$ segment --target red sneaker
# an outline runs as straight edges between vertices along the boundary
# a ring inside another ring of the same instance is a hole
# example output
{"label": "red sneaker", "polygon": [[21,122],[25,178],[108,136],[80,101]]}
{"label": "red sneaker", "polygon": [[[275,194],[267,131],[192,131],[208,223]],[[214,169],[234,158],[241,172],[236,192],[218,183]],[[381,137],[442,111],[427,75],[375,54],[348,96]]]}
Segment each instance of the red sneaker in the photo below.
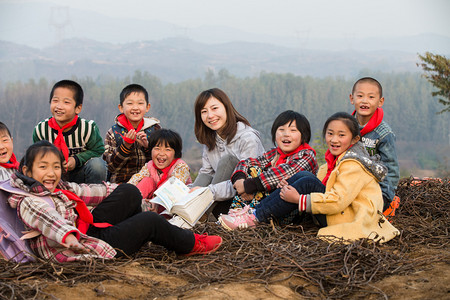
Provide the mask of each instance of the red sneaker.
{"label": "red sneaker", "polygon": [[196,234],[194,234],[195,238],[195,243],[193,248],[190,253],[186,254],[186,256],[196,255],[197,254],[207,254],[215,252],[220,246],[222,243],[222,238],[219,236],[208,236],[206,233],[202,235]]}

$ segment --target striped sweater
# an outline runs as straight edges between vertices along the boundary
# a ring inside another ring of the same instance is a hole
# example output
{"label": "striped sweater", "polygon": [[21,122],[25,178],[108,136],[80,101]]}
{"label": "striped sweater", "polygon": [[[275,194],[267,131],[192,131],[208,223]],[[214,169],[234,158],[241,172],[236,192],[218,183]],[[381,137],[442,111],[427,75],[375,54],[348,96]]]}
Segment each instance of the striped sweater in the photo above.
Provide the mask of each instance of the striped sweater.
{"label": "striped sweater", "polygon": [[[82,166],[90,159],[94,157],[101,157],[105,149],[103,139],[95,122],[91,120],[87,120],[79,118],[75,126],[66,132],[63,132],[64,139],[69,150],[69,156],[73,157],[76,161],[76,166],[77,168]],[[53,144],[57,136],[57,130],[52,129],[48,124],[49,118],[43,121],[42,121],[35,126],[33,133],[33,141],[34,143],[41,140],[47,140]]]}

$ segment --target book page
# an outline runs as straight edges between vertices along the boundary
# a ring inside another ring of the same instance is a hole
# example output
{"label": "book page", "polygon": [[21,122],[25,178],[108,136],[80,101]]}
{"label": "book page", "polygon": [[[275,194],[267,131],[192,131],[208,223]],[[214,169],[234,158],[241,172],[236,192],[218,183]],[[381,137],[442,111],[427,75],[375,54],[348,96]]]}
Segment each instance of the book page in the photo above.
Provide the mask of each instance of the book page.
{"label": "book page", "polygon": [[154,193],[164,204],[159,203],[152,200],[154,202],[163,205],[166,209],[171,210],[174,204],[176,204],[180,201],[189,193],[190,189],[182,182],[178,178],[174,177],[170,177],[167,181],[158,188]]}

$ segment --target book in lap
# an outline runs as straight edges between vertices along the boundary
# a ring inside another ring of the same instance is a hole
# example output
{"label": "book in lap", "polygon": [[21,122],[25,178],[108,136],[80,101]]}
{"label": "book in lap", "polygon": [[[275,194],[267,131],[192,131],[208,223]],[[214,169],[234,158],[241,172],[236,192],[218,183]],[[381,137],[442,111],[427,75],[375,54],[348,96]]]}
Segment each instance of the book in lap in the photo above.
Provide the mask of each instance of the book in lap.
{"label": "book in lap", "polygon": [[169,214],[173,215],[177,215],[185,220],[189,225],[194,226],[201,217],[211,205],[214,201],[212,191],[207,187],[201,187],[190,193],[189,194],[190,188],[185,185],[182,181],[175,177],[170,177],[167,181],[160,186],[154,193],[156,197],[149,201],[158,204],[164,207]]}

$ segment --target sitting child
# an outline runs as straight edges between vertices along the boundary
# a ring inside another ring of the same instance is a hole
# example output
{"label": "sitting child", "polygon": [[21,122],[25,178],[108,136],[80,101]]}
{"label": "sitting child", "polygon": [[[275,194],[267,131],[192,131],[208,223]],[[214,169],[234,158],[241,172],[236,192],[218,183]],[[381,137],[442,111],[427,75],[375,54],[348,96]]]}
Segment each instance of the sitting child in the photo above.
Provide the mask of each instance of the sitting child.
{"label": "sitting child", "polygon": [[11,174],[15,172],[19,167],[19,163],[16,159],[16,157],[13,152],[13,139],[10,132],[8,128],[4,123],[0,122],[0,181],[6,180],[10,178]]}
{"label": "sitting child", "polygon": [[52,117],[38,123],[35,127],[33,133],[33,143],[42,140],[46,140],[54,144],[63,153],[65,161],[64,166],[67,171],[68,181],[79,183],[100,183],[106,179],[106,166],[101,156],[105,150],[103,140],[95,121],[82,119],[78,116],[82,109],[83,103],[83,90],[79,84],[70,80],[63,80],[56,83],[53,87],[50,94],[50,108]]}
{"label": "sitting child", "polygon": [[153,133],[161,128],[158,120],[151,117],[144,117],[151,107],[147,90],[143,86],[136,84],[130,84],[123,89],[120,94],[120,101],[118,108],[121,113],[115,119],[116,123],[108,130],[105,140],[105,150],[103,157],[107,164],[110,175],[110,181],[114,183],[123,183],[128,181],[132,175],[138,173],[142,168],[151,158],[151,153],[148,147],[148,140]]}
{"label": "sitting child", "polygon": [[148,201],[153,198],[154,191],[170,177],[174,176],[181,180],[184,184],[188,184],[192,183],[189,166],[181,159],[182,153],[182,140],[179,134],[169,129],[161,129],[154,132],[150,137],[148,142],[151,153],[152,160],[145,164],[139,173],[134,174],[128,182],[137,186],[141,192],[143,199],[143,203],[142,207],[143,211],[149,211],[162,212],[160,209]]}
{"label": "sitting child", "polygon": [[232,214],[220,216],[220,222],[225,228],[230,230],[254,226],[259,222],[266,222],[272,217],[282,217],[297,209],[302,212],[311,213],[321,228],[318,233],[319,236],[331,236],[348,240],[367,238],[382,242],[386,242],[398,235],[399,231],[388,222],[382,213],[383,205],[383,200],[379,183],[386,174],[386,167],[371,158],[361,142],[358,123],[350,114],[342,112],[332,115],[326,122],[323,129],[323,135],[328,147],[325,156],[327,163],[320,168],[317,177],[308,172],[300,172],[282,183],[283,187],[262,200],[254,209],[248,208],[237,210]]}
{"label": "sitting child", "polygon": [[[90,258],[111,258],[135,253],[145,244],[151,242],[161,245],[180,254],[204,254],[214,252],[222,244],[222,239],[218,236],[198,235],[170,224],[161,216],[152,212],[141,212],[142,197],[138,189],[130,184],[115,185],[106,183],[86,185],[61,181],[64,158],[55,146],[46,141],[41,141],[30,146],[21,162],[20,170],[11,175],[11,188],[16,189],[8,199],[10,206],[17,209],[18,214],[25,226],[37,233],[30,240],[31,249],[42,258],[60,262],[83,260]],[[96,206],[91,213],[86,206]]]}
{"label": "sitting child", "polygon": [[[308,171],[316,174],[318,167],[314,149],[309,146],[311,131],[309,122],[305,116],[291,110],[283,112],[275,119],[271,130],[273,143],[277,146],[258,157],[245,159],[239,162],[232,176],[231,180],[237,192],[238,196],[234,197],[231,207],[232,211],[237,208],[243,208],[246,204],[253,208],[260,202],[262,198],[267,196],[278,188],[281,181],[289,178],[300,171]],[[293,218],[287,218],[279,221],[283,223],[290,222]]]}

